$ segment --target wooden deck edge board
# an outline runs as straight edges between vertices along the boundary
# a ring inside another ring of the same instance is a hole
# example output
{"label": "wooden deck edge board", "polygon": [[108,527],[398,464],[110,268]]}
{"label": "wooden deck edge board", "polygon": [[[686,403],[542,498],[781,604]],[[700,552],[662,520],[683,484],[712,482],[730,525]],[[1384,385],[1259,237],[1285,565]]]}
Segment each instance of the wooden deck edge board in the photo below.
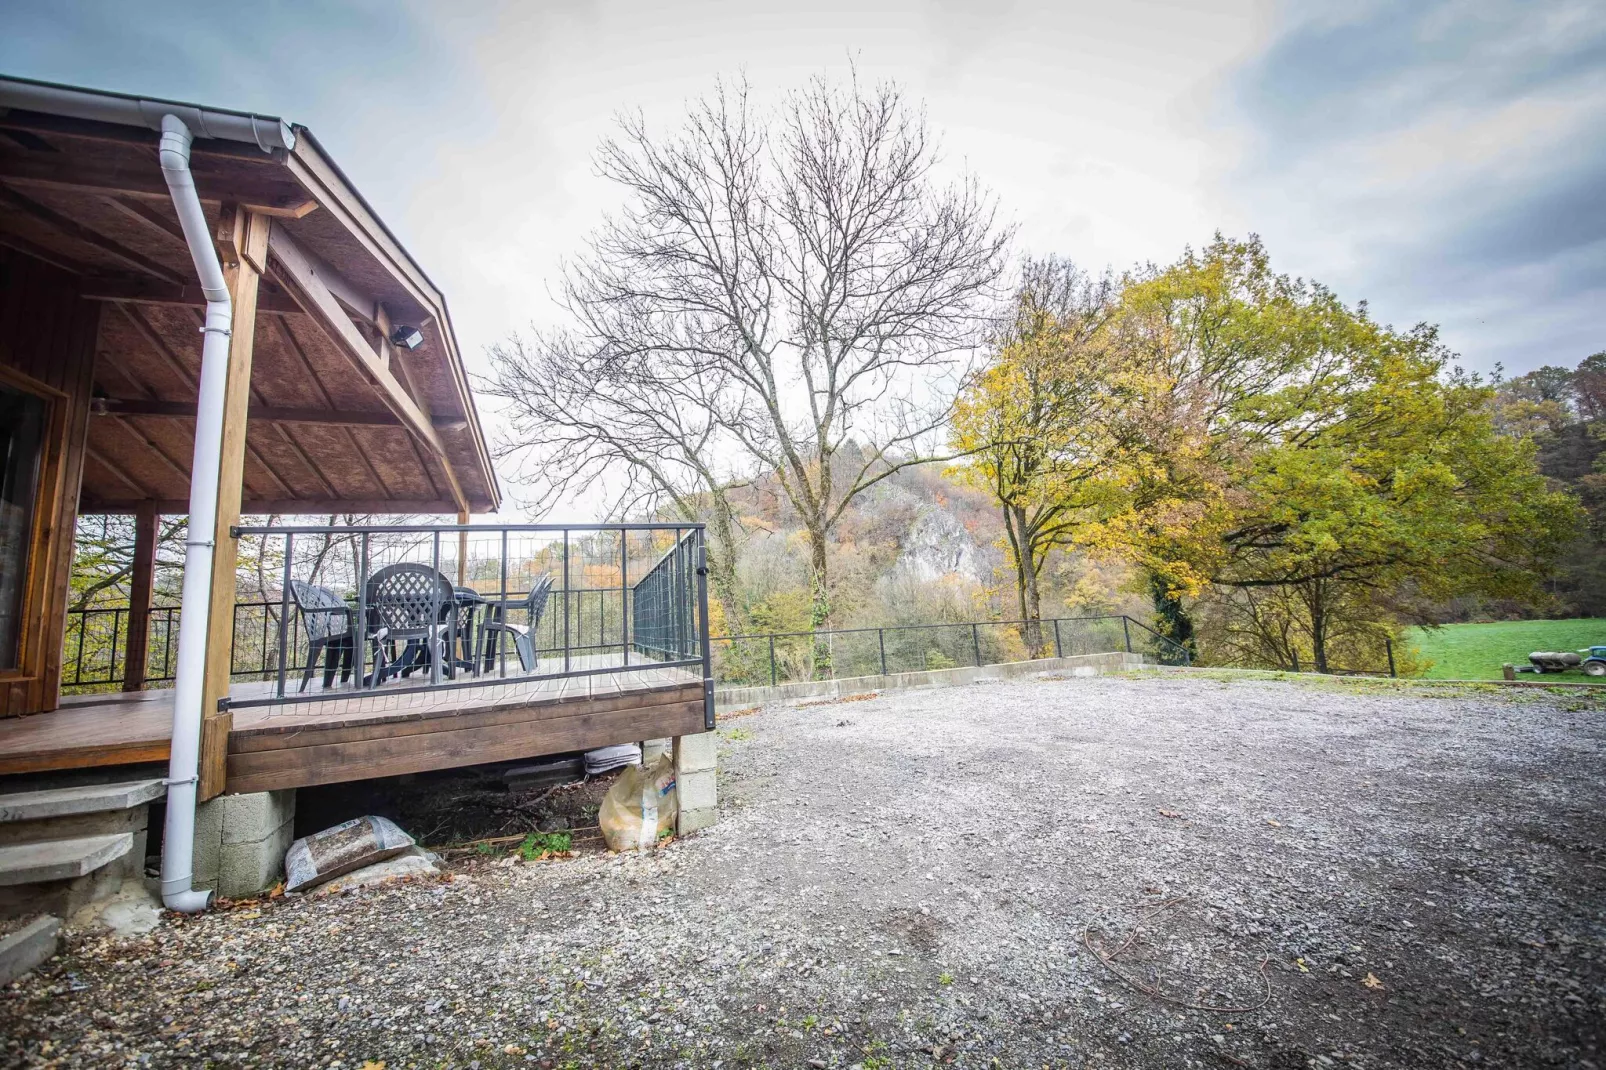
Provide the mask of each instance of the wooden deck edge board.
{"label": "wooden deck edge board", "polygon": [[649,718],[641,708],[599,713],[584,713],[571,717],[466,728],[417,736],[394,736],[358,742],[229,755],[228,792],[251,792],[343,782],[532,757],[635,739],[646,730],[683,734],[702,728],[701,701],[656,708]]}
{"label": "wooden deck edge board", "polygon": [[581,702],[511,706],[465,713],[455,713],[398,722],[362,722],[344,725],[300,725],[294,731],[271,733],[245,733],[237,730],[230,738],[230,754],[240,754],[299,750],[309,747],[457,731],[494,725],[558,721],[577,716],[609,713],[628,709],[651,710],[691,701],[701,701],[700,693],[642,692]]}

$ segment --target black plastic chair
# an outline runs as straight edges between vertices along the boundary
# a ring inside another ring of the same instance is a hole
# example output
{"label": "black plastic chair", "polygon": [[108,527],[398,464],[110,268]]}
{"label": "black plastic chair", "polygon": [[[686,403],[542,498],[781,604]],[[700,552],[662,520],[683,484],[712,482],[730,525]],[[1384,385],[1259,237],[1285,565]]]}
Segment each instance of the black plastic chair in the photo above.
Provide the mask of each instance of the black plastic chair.
{"label": "black plastic chair", "polygon": [[551,575],[545,575],[533,585],[525,600],[526,624],[522,625],[512,624],[499,618],[488,620],[484,627],[485,633],[485,666],[487,670],[493,667],[495,656],[495,644],[499,645],[500,639],[499,633],[506,632],[512,636],[522,669],[527,672],[537,668],[538,658],[534,647],[533,636],[543,614],[553,583]]}
{"label": "black plastic chair", "polygon": [[[455,592],[447,578],[429,566],[413,563],[400,563],[385,567],[372,574],[367,582],[366,599],[369,617],[367,638],[375,647],[375,667],[372,679],[375,685],[394,675],[409,675],[415,669],[434,662],[448,676],[455,676],[455,660],[449,656],[446,619],[455,608]],[[404,641],[407,645],[400,657],[387,658],[386,647]]]}
{"label": "black plastic chair", "polygon": [[328,588],[291,579],[291,591],[307,638],[308,654],[300,689],[304,692],[312,677],[320,654],[325,657],[324,688],[332,687],[338,661],[341,682],[345,683],[350,677],[355,648],[351,626],[352,608],[337,594]]}

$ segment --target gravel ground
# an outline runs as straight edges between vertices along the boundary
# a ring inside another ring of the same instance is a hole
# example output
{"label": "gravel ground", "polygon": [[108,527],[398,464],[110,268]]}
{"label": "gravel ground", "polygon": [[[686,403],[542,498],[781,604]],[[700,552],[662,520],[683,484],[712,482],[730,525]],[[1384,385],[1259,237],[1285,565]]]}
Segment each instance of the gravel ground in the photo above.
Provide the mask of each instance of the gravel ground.
{"label": "gravel ground", "polygon": [[886,1067],[917,1066],[1275,1067],[1606,1066],[1606,708],[1600,697],[1218,678],[1196,674],[990,684],[761,711],[723,725],[720,825],[645,857],[616,858],[592,849],[571,860],[527,864],[478,859],[455,864],[449,878],[319,899],[280,899],[164,924],[129,941],[78,933],[67,955],[0,993],[0,1058],[13,1065],[418,1066]]}

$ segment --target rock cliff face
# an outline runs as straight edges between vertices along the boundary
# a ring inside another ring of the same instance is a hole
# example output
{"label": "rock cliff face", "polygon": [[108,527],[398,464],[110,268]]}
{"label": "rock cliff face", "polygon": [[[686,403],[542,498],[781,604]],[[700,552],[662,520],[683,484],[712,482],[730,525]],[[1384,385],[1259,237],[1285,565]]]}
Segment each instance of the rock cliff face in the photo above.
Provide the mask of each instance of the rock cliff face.
{"label": "rock cliff face", "polygon": [[898,566],[921,580],[933,580],[954,575],[973,580],[981,579],[978,549],[974,540],[958,517],[942,505],[924,504],[910,529]]}

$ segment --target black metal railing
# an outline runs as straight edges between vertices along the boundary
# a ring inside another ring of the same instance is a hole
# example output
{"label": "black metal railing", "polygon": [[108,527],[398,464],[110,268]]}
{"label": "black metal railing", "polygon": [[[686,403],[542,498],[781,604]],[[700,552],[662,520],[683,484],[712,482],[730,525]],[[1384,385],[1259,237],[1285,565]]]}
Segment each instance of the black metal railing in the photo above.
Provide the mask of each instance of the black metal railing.
{"label": "black metal railing", "polygon": [[[1028,660],[1033,632],[1024,620],[990,620],[710,637],[711,679],[732,687],[819,679],[822,659],[829,667],[824,678],[844,678]],[[637,664],[692,661],[701,657],[698,559],[702,536],[680,528],[681,536],[632,586],[553,589],[558,611],[548,610],[536,624],[532,644],[539,655],[573,657],[622,650],[616,636],[628,611],[629,650],[638,658]],[[1057,657],[1114,652],[1138,653],[1162,665],[1191,665],[1188,649],[1124,614],[1043,619],[1035,636],[1040,655]],[[278,641],[282,602],[262,600],[236,604],[231,672],[238,681],[277,681],[282,663],[289,683],[298,669],[304,673],[309,649],[292,602],[282,659]],[[114,652],[126,648],[126,608],[77,610],[69,613],[65,686],[79,688],[120,684],[124,674]],[[177,607],[153,608],[148,682],[171,682],[177,634]],[[495,602],[507,604],[505,619],[528,627],[522,607],[529,589],[490,592]],[[86,653],[83,639],[86,629],[100,640]],[[505,648],[497,653],[499,669],[509,654]],[[821,645],[828,651],[825,660],[815,656]]]}
{"label": "black metal railing", "polygon": [[1120,614],[1039,620],[999,620],[895,625],[800,632],[760,633],[712,638],[715,678],[721,685],[748,686],[836,678],[851,678],[1029,660],[1035,655],[1061,657],[1115,652],[1138,653],[1166,666],[1192,664],[1187,649],[1142,623]]}
{"label": "black metal railing", "polygon": [[[709,666],[703,535],[700,525],[602,524],[594,525],[243,527],[234,530],[244,558],[278,582],[272,596],[239,601],[234,608],[230,671],[235,682],[267,683],[268,688],[238,689],[228,702],[233,708],[324,701],[382,686],[390,694],[518,681],[618,673],[643,668],[683,668],[705,678]],[[120,685],[125,678],[128,608],[95,607],[70,612],[64,645],[64,689],[91,690]],[[158,685],[174,679],[179,608],[166,606],[151,610],[146,681]],[[400,571],[414,582],[414,629],[398,628],[396,592],[374,584]],[[322,608],[300,603],[323,598]]]}

